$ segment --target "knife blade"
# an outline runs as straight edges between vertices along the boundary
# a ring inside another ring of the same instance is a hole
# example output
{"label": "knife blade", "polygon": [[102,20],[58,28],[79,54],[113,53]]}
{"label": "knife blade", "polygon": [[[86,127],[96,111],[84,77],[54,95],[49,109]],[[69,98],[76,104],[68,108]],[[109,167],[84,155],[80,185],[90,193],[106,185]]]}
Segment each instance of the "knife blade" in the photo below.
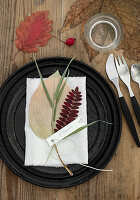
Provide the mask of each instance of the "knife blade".
{"label": "knife blade", "polygon": [[114,61],[114,57],[113,54],[110,54],[107,60],[106,65],[106,72],[108,76],[111,81],[116,78],[118,78],[118,73],[116,69]]}
{"label": "knife blade", "polygon": [[112,81],[116,88],[118,92],[120,102],[122,110],[128,126],[132,136],[133,136],[134,140],[138,147],[140,147],[140,143],[137,132],[135,126],[131,113],[125,100],[121,92],[119,85],[119,78],[118,73],[116,69],[114,61],[114,57],[113,54],[110,54],[107,60],[106,65],[106,72],[108,76],[108,78]]}

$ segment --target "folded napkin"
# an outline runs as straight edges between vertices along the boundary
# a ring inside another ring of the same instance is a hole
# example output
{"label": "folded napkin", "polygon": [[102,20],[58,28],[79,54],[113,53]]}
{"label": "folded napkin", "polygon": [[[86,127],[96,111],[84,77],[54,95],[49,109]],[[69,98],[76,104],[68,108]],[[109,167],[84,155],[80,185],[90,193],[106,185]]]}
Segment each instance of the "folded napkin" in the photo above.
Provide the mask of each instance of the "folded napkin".
{"label": "folded napkin", "polygon": [[[28,116],[29,112],[29,106],[31,98],[40,83],[40,79],[38,78],[27,78],[26,95],[26,110],[25,131],[26,140],[25,145],[26,143],[25,152],[25,165],[27,166],[31,165],[36,166],[53,166],[57,167],[62,166],[55,149],[54,147],[50,155],[48,162],[46,163],[51,148],[45,139],[42,139],[36,136],[30,127],[29,122]],[[81,163],[88,164],[88,145],[87,132],[87,128],[83,129],[85,130],[80,131],[80,132],[70,136],[57,143],[57,147],[60,155],[62,159],[65,164],[76,164]],[[80,105],[79,110],[78,116],[82,117],[81,118],[80,122],[84,122],[86,125],[87,121],[87,115],[86,94],[86,77],[69,77],[67,83],[71,89],[75,89],[77,85],[82,94],[82,105]]]}

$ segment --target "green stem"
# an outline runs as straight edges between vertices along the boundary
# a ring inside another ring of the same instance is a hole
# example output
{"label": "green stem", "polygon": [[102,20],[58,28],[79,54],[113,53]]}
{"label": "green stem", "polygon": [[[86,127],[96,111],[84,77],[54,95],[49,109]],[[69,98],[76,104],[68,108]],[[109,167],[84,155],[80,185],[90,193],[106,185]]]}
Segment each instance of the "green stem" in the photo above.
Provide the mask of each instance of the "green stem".
{"label": "green stem", "polygon": [[53,100],[53,103],[54,107],[52,109],[52,134],[54,134],[54,122],[55,124],[54,117],[54,110],[55,104]]}
{"label": "green stem", "polygon": [[53,120],[55,124],[56,112],[57,106],[61,97],[62,94],[67,82],[69,75],[69,71],[68,69],[68,73],[65,81],[62,87],[59,91],[59,92],[55,101],[54,110]]}
{"label": "green stem", "polygon": [[53,108],[53,106],[54,106],[49,94],[46,87],[41,73],[37,63],[36,60],[35,55],[34,57],[34,53],[33,56],[37,70],[41,80],[42,86],[44,90],[46,96],[49,102],[51,107]]}
{"label": "green stem", "polygon": [[112,123],[101,120],[97,120],[95,121],[94,121],[77,129],[71,133],[67,136],[65,138],[69,137],[69,136],[79,132],[80,131],[96,123],[101,122],[105,123],[106,124],[112,124]]}
{"label": "green stem", "polygon": [[48,161],[52,151],[54,146],[52,146],[49,153],[47,158],[46,163],[46,165]]}

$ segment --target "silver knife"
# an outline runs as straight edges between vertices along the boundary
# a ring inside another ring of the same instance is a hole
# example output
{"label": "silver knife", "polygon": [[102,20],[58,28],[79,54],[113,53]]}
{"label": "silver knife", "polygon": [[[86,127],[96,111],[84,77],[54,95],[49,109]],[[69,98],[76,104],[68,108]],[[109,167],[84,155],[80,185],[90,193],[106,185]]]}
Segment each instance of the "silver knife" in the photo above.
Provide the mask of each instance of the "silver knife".
{"label": "silver knife", "polygon": [[119,78],[118,73],[115,66],[113,54],[110,54],[107,60],[106,65],[106,72],[108,76],[108,78],[112,81],[116,88],[118,92],[120,102],[122,110],[128,126],[133,137],[138,147],[140,147],[140,143],[137,132],[135,127],[134,122],[131,115],[130,111],[124,98],[121,92],[119,85]]}

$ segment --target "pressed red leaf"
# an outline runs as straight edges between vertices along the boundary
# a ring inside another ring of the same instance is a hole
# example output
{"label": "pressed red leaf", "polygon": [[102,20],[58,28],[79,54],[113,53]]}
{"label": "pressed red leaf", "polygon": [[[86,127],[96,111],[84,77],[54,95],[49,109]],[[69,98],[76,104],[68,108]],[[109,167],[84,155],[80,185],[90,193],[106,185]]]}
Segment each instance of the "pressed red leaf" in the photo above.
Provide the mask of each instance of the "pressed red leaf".
{"label": "pressed red leaf", "polygon": [[79,87],[76,87],[75,92],[77,93],[79,91]]}
{"label": "pressed red leaf", "polygon": [[76,94],[75,93],[77,92],[72,89],[72,91],[71,89],[72,93]]}
{"label": "pressed red leaf", "polygon": [[70,123],[76,119],[74,118],[72,118],[66,121],[66,125]]}
{"label": "pressed red leaf", "polygon": [[70,100],[74,100],[72,96],[68,95],[67,96]]}
{"label": "pressed red leaf", "polygon": [[61,117],[58,119],[64,122],[67,120]]}
{"label": "pressed red leaf", "polygon": [[38,11],[36,12],[31,14],[31,16],[27,16],[23,22],[22,20],[19,27],[17,27],[16,33],[17,37],[15,40],[16,47],[21,51],[28,53],[38,52],[38,48],[36,47],[41,47],[46,45],[51,37],[50,31],[52,30],[52,21],[47,18],[48,16],[48,11]]}
{"label": "pressed red leaf", "polygon": [[60,114],[63,118],[67,118],[67,115],[63,113],[60,113]]}
{"label": "pressed red leaf", "polygon": [[68,110],[62,109],[62,112],[67,115],[69,112]]}
{"label": "pressed red leaf", "polygon": [[57,120],[56,121],[56,126],[59,130],[61,125],[61,129],[62,128],[74,120],[75,120],[78,115],[79,111],[78,110],[80,105],[81,105],[80,101],[82,100],[81,96],[82,98],[81,92],[79,92],[79,88],[77,87],[76,86],[75,90],[71,90],[69,93],[69,94],[65,100],[64,105],[63,103],[62,108],[59,119]]}
{"label": "pressed red leaf", "polygon": [[58,124],[56,124],[57,129],[61,130],[59,129],[63,128]]}
{"label": "pressed red leaf", "polygon": [[79,109],[79,106],[72,106],[71,109]]}
{"label": "pressed red leaf", "polygon": [[75,96],[73,92],[69,92],[69,93],[73,98]]}
{"label": "pressed red leaf", "polygon": [[66,123],[65,121],[66,125],[70,123],[72,121],[66,121]]}
{"label": "pressed red leaf", "polygon": [[79,97],[74,100],[76,101],[81,101],[82,99],[83,98],[79,98]]}
{"label": "pressed red leaf", "polygon": [[61,126],[64,126],[64,123],[62,121],[58,120],[55,121]]}
{"label": "pressed red leaf", "polygon": [[79,95],[82,93],[80,92],[75,93],[78,95]]}
{"label": "pressed red leaf", "polygon": [[69,99],[65,99],[67,102],[71,104],[72,102],[73,101]]}
{"label": "pressed red leaf", "polygon": [[64,102],[65,105],[69,107],[71,107],[71,104],[70,104],[66,102]]}
{"label": "pressed red leaf", "polygon": [[81,104],[82,103],[77,103],[77,102],[72,105],[76,106],[80,106]]}
{"label": "pressed red leaf", "polygon": [[79,112],[78,110],[72,110],[71,109],[70,114],[75,114]]}
{"label": "pressed red leaf", "polygon": [[70,114],[69,113],[69,117],[74,117],[75,119],[78,115],[74,113]]}
{"label": "pressed red leaf", "polygon": [[62,107],[66,110],[70,110],[70,108],[65,105],[62,105]]}
{"label": "pressed red leaf", "polygon": [[76,118],[74,117],[70,117],[66,120],[70,122],[74,120]]}

